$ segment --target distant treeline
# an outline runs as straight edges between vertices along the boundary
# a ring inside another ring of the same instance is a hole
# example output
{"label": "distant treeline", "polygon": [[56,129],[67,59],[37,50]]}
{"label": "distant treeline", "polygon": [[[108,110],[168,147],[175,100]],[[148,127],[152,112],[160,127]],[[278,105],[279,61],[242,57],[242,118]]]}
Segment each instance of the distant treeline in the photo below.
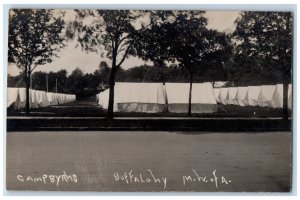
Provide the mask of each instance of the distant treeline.
{"label": "distant treeline", "polygon": [[[61,70],[57,72],[50,72],[48,73],[39,71],[32,73],[31,84],[32,89],[47,91],[47,79],[48,81],[48,91],[51,92],[70,93],[75,94],[79,97],[84,96],[89,96],[98,93],[103,87],[108,86],[108,84],[110,73],[110,69],[106,62],[101,62],[99,68],[93,73],[88,73],[84,74],[80,68],[76,68],[69,76],[66,70]],[[184,68],[174,65],[161,67],[157,66],[142,65],[125,70],[121,68],[116,72],[116,81],[119,82],[189,82],[189,73]],[[241,78],[235,77],[225,68],[211,66],[204,68],[208,70],[204,73],[200,72],[194,74],[194,83],[203,82],[226,81],[233,77],[239,81],[234,81],[232,86],[272,84],[281,82],[281,73],[268,73],[264,74],[254,73],[249,73],[249,75]],[[17,76],[8,76],[8,87],[25,87],[24,74],[21,74]],[[199,74],[206,74],[204,76]]]}

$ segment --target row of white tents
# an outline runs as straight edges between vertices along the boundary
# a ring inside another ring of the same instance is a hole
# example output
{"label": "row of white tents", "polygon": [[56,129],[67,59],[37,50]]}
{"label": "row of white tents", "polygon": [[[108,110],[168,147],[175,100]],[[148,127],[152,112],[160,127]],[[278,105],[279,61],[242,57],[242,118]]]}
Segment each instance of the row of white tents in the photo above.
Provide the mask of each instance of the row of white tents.
{"label": "row of white tents", "polygon": [[[185,83],[167,83],[164,85],[161,83],[138,83],[118,82],[115,84],[114,101],[114,112],[145,112],[152,113],[165,111],[166,109],[170,112],[179,113],[188,112],[189,92],[189,84]],[[212,84],[210,83],[194,83],[192,87],[192,100],[191,98],[192,105],[191,109],[192,113],[211,113],[217,111],[217,103],[214,96]],[[109,89],[97,94],[97,100],[99,105],[106,109],[108,108],[109,93]]]}
{"label": "row of white tents", "polygon": [[[189,93],[190,87],[189,83],[167,83],[164,85],[161,83],[140,83],[118,82],[115,84],[114,99],[114,112],[146,112],[151,113],[167,111],[175,113],[185,113],[188,111]],[[217,103],[227,105],[229,104],[243,106],[252,106],[271,107],[276,108],[283,107],[283,84],[256,86],[221,88],[213,88],[211,83],[207,82],[205,83],[193,83],[192,90],[191,109],[192,113],[212,113],[217,111]],[[108,109],[109,93],[109,89],[97,94],[97,103],[105,109]],[[291,110],[292,104],[292,88],[289,84],[288,101],[288,105]]]}
{"label": "row of white tents", "polygon": [[[218,88],[214,88],[214,94],[217,102],[221,104],[228,105],[251,106],[269,107],[276,108],[283,108],[283,84],[278,84],[276,85],[268,85],[256,86],[240,87]],[[289,84],[288,91],[288,108],[291,109],[292,107],[292,86],[293,85]]]}
{"label": "row of white tents", "polygon": [[[29,104],[30,108],[34,108],[45,107],[55,105],[62,104],[74,101],[76,100],[76,95],[71,94],[55,93],[36,90],[29,89]],[[7,108],[20,109],[25,108],[26,102],[26,88],[8,88],[7,91]]]}

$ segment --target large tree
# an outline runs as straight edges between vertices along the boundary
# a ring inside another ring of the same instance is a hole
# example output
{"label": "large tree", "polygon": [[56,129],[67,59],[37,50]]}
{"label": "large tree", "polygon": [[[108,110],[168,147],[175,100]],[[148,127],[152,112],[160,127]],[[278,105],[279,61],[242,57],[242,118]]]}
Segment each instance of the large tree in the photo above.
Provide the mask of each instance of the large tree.
{"label": "large tree", "polygon": [[36,67],[52,62],[52,57],[57,56],[56,52],[63,47],[63,38],[61,33],[64,27],[64,22],[61,17],[56,17],[53,10],[35,9],[11,9],[9,15],[9,28],[8,51],[8,61],[11,63],[15,63],[18,68],[21,69],[24,75],[26,86],[26,114],[29,114],[29,96],[30,78],[31,74]]}
{"label": "large tree", "polygon": [[154,61],[159,61],[163,60],[176,63],[187,71],[189,75],[189,81],[190,85],[189,94],[189,98],[188,115],[191,116],[192,83],[193,83],[195,74],[205,74],[214,67],[214,73],[221,73],[222,69],[231,50],[231,46],[229,44],[227,36],[223,33],[207,29],[207,20],[203,15],[204,12],[200,11],[174,11],[173,16],[168,18],[165,22],[152,27],[143,34],[140,35],[140,40],[135,45],[139,47],[137,53],[140,57]]}
{"label": "large tree", "polygon": [[109,81],[110,69],[108,65],[105,61],[101,61],[97,70],[95,70],[94,74],[97,79],[97,83],[99,86],[99,90],[103,90],[108,84],[109,86]]}
{"label": "large tree", "polygon": [[72,93],[78,95],[82,94],[83,91],[85,86],[84,83],[85,80],[84,79],[85,74],[83,72],[78,66],[76,69],[72,71],[72,72],[68,77],[67,81],[66,86],[69,90],[69,93]]}
{"label": "large tree", "polygon": [[245,77],[252,73],[253,75],[253,79],[258,79],[258,77],[262,77],[261,79],[266,80],[270,79],[271,82],[283,82],[283,118],[287,120],[288,118],[288,85],[291,81],[292,51],[292,17],[290,12],[242,12],[240,17],[236,21],[236,30],[233,35],[237,44],[236,49],[236,56],[235,60],[239,65],[234,67],[239,77]]}
{"label": "large tree", "polygon": [[109,95],[108,118],[113,119],[114,89],[116,74],[125,60],[130,55],[136,55],[133,46],[133,42],[137,40],[137,33],[141,33],[155,24],[160,22],[168,12],[158,11],[145,11],[141,10],[137,11],[133,10],[76,10],[77,14],[75,21],[69,24],[67,34],[69,38],[77,38],[78,41],[83,49],[87,51],[96,51],[100,49],[101,51],[100,55],[103,56],[104,49],[107,52],[106,57],[111,58],[111,65],[109,83]]}

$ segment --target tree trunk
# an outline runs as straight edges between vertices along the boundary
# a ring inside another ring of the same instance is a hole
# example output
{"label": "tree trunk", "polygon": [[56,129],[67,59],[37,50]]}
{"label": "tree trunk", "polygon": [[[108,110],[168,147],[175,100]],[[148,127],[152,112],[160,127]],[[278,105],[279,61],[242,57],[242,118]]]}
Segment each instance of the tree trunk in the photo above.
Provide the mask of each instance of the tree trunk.
{"label": "tree trunk", "polygon": [[191,106],[192,94],[192,90],[193,76],[192,72],[190,72],[190,83],[189,96],[189,100],[188,104],[189,102],[188,109],[188,115],[190,118],[191,114],[191,108],[192,104]]}
{"label": "tree trunk", "polygon": [[288,121],[288,81],[284,80],[283,87],[283,120]]}
{"label": "tree trunk", "polygon": [[27,69],[25,72],[25,76],[26,90],[26,96],[25,107],[26,115],[29,115],[30,105],[30,97],[29,99],[30,95],[30,91],[29,93],[30,85],[30,73],[27,73]]}
{"label": "tree trunk", "polygon": [[[289,68],[290,70],[290,66],[288,64],[289,62],[291,66],[292,61],[291,60],[287,60],[282,64],[286,67],[283,70],[283,111],[282,115],[284,122],[285,120],[287,124],[288,122],[288,85],[290,78],[291,74]],[[287,13],[286,25],[286,29],[289,34],[290,31],[290,13]],[[285,43],[285,48],[283,49],[287,49],[287,43]]]}
{"label": "tree trunk", "polygon": [[113,120],[113,115],[114,109],[113,111],[114,103],[114,91],[115,81],[116,65],[116,57],[113,56],[112,63],[112,67],[110,75],[109,84],[109,97],[108,114],[108,119]]}

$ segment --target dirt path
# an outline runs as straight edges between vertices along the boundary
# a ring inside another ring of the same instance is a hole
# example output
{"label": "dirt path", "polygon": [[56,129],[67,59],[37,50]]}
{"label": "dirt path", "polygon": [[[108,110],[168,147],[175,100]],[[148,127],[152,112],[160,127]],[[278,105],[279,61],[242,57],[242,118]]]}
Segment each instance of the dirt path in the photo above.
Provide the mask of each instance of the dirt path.
{"label": "dirt path", "polygon": [[[287,132],[251,133],[200,133],[140,132],[9,132],[7,136],[7,188],[13,190],[28,190],[33,189],[37,190],[100,191],[250,191],[275,191],[280,192],[289,190],[291,169],[290,164],[291,133]],[[77,176],[72,178],[68,177],[68,182],[62,177],[57,181],[58,175]],[[49,175],[57,175],[56,179],[52,177],[52,184]],[[41,181],[42,175],[47,175],[47,179]]]}

